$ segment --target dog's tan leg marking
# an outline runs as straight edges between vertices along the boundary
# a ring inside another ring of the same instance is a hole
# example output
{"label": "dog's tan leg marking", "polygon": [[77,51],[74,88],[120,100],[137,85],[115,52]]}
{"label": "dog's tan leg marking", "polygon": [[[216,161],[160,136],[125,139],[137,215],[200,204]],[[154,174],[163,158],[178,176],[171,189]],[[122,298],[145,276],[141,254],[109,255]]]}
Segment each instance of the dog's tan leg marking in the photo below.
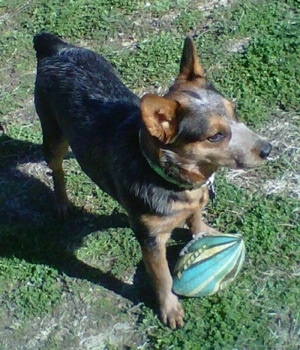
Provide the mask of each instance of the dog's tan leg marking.
{"label": "dog's tan leg marking", "polygon": [[172,293],[172,278],[169,269],[166,257],[166,242],[169,237],[168,234],[160,234],[157,237],[155,246],[150,248],[144,247],[142,249],[143,258],[147,269],[152,279],[159,304],[161,321],[168,325],[173,329],[179,328],[183,326],[184,322],[183,323],[184,312],[182,307],[178,300],[177,296]]}
{"label": "dog's tan leg marking", "polygon": [[66,191],[64,176],[64,172],[62,166],[63,158],[67,152],[68,148],[68,144],[65,140],[59,143],[46,143],[44,140],[44,150],[48,164],[48,165],[52,171],[53,183],[54,183],[55,205],[55,209],[58,216],[62,220],[66,219],[68,211],[68,199]]}
{"label": "dog's tan leg marking", "polygon": [[187,224],[192,233],[192,234],[196,234],[200,232],[207,233],[212,233],[217,232],[215,229],[206,224],[203,220],[202,216],[202,212],[199,210],[198,210],[187,219]]}
{"label": "dog's tan leg marking", "polygon": [[204,190],[203,195],[204,196],[200,197],[199,204],[199,208],[198,208],[192,213],[186,221],[186,223],[194,236],[200,233],[216,233],[217,231],[209,226],[205,223],[204,223],[202,215],[202,210],[206,205],[209,200],[209,197],[208,190]]}

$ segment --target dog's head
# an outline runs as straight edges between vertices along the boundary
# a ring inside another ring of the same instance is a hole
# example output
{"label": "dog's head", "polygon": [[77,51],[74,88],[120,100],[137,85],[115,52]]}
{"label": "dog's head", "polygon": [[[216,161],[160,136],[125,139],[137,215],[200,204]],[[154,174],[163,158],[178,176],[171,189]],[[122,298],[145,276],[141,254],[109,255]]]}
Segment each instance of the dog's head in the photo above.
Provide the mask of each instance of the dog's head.
{"label": "dog's head", "polygon": [[234,104],[215,90],[205,77],[204,71],[198,60],[196,49],[192,39],[188,37],[185,41],[181,60],[180,73],[166,95],[162,97],[148,93],[141,99],[141,113],[148,144],[151,143],[150,149],[154,158],[162,168],[172,168],[177,167],[175,172],[181,176],[189,183],[201,183],[220,167],[241,168],[249,168],[258,166],[267,158],[271,150],[271,145],[240,122],[237,117]]}

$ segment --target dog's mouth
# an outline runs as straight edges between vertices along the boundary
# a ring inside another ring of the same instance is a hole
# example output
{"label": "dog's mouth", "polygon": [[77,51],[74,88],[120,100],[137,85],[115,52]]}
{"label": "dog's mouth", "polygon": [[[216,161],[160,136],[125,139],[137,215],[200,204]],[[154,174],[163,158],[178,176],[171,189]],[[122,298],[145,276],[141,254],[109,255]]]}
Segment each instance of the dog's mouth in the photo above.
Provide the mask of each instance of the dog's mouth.
{"label": "dog's mouth", "polygon": [[256,160],[252,162],[248,162],[239,160],[236,160],[236,165],[235,169],[250,169],[262,166],[266,163],[265,162],[269,160],[268,156],[267,158]]}

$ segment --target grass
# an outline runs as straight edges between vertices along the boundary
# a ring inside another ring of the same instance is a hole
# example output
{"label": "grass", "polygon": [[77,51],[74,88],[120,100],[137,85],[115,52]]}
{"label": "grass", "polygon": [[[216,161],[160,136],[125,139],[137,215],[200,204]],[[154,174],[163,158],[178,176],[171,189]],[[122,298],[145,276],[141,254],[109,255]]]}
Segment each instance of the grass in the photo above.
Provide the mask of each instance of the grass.
{"label": "grass", "polygon": [[[0,136],[0,348],[77,349],[96,348],[119,349],[298,349],[300,345],[299,280],[299,158],[299,59],[300,55],[299,0],[276,1],[237,0],[226,6],[213,6],[211,1],[206,2],[193,0],[144,2],[139,0],[57,1],[30,0],[26,2],[14,1],[0,1],[0,38],[1,54],[0,121],[7,133]],[[137,242],[128,226],[124,212],[112,199],[100,191],[81,171],[70,153],[65,164],[72,214],[65,223],[58,222],[52,213],[51,180],[47,168],[42,161],[40,128],[32,103],[35,63],[31,37],[40,30],[47,30],[61,35],[72,42],[86,46],[104,54],[118,70],[126,84],[138,94],[151,91],[163,93],[177,73],[183,39],[188,34],[193,35],[202,61],[210,78],[223,93],[236,100],[241,119],[270,139],[274,145],[273,160],[260,169],[240,173],[223,171],[217,177],[217,199],[214,206],[210,205],[206,214],[207,220],[223,232],[242,232],[247,250],[247,258],[243,271],[229,289],[209,298],[182,299],[188,321],[184,328],[174,332],[161,325],[157,318]]]}

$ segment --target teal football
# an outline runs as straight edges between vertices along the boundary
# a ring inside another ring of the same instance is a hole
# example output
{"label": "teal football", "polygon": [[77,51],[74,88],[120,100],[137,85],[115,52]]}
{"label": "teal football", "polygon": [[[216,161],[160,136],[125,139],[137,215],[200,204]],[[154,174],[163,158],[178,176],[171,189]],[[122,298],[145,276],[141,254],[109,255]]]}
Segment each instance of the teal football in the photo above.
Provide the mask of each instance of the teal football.
{"label": "teal football", "polygon": [[245,259],[245,246],[241,234],[218,234],[216,235],[209,235],[194,239],[187,244],[181,252],[174,270],[173,283],[173,291],[179,295],[191,297],[198,297],[211,295],[223,289],[235,279],[241,268]]}

